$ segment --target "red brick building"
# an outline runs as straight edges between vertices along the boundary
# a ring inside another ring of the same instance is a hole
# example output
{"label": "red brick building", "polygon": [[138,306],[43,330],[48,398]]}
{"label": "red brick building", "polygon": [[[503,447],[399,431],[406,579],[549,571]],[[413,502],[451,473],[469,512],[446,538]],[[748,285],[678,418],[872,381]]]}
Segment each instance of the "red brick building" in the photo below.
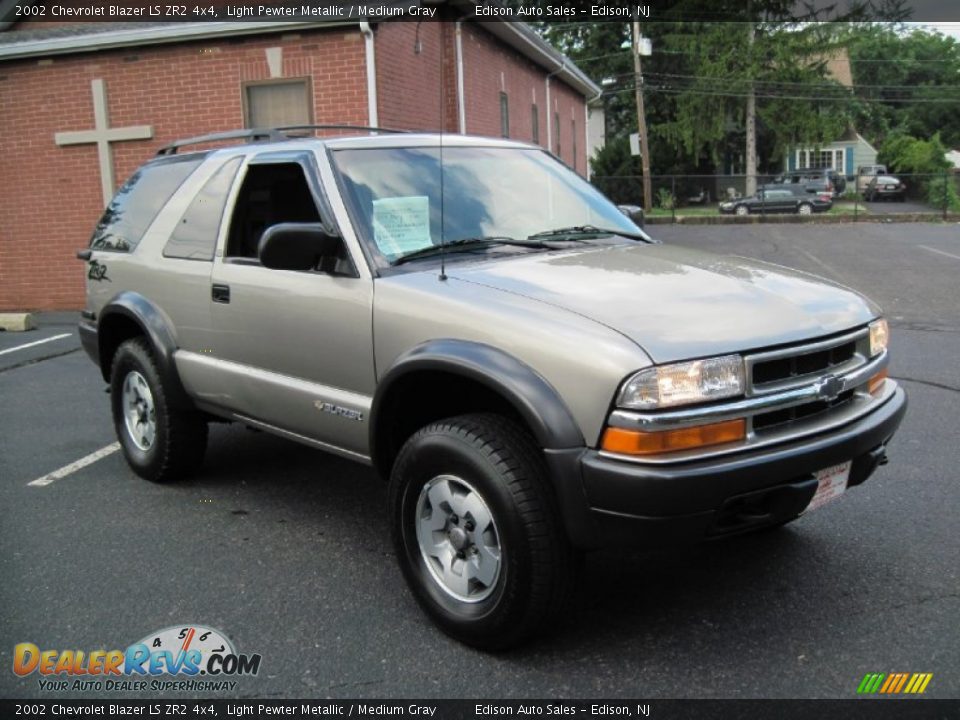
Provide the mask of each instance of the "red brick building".
{"label": "red brick building", "polygon": [[0,28],[0,302],[0,310],[75,309],[83,305],[83,269],[74,252],[85,245],[109,195],[143,162],[165,144],[180,138],[243,127],[339,123],[503,136],[540,143],[582,174],[587,172],[586,101],[600,93],[598,86],[521,22],[275,22],[146,24],[142,23],[61,23],[22,21]]}

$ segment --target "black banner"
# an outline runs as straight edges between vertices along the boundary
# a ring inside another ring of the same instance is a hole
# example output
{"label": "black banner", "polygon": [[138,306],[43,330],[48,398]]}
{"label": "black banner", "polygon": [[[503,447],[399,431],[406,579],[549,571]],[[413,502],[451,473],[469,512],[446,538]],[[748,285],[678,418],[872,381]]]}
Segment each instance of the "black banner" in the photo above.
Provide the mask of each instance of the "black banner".
{"label": "black banner", "polygon": [[[142,22],[149,23],[194,22],[274,22],[439,21],[457,19],[485,21],[621,22],[636,19],[645,22],[743,22],[750,17],[747,10],[735,7],[704,4],[693,7],[677,0],[649,0],[643,3],[624,0],[508,0],[348,0],[196,0],[159,3],[148,0],[63,0],[42,3],[24,0],[14,3],[0,3],[0,22]],[[792,4],[786,4],[778,20],[808,21],[891,19],[882,13],[867,11],[855,0],[797,0]],[[954,0],[906,0],[899,8],[912,22],[940,22],[960,20],[960,4]]]}
{"label": "black banner", "polygon": [[904,720],[936,720],[960,717],[960,700],[895,699],[864,698],[855,700],[538,700],[521,701],[479,700],[213,700],[0,700],[0,718],[11,720],[16,718],[87,717],[117,718],[131,717],[173,720],[212,718],[288,718],[367,719],[402,718],[406,720],[457,720],[469,718],[584,718],[607,720],[655,718],[659,720],[748,720],[769,718],[779,720],[874,720],[878,718]]}

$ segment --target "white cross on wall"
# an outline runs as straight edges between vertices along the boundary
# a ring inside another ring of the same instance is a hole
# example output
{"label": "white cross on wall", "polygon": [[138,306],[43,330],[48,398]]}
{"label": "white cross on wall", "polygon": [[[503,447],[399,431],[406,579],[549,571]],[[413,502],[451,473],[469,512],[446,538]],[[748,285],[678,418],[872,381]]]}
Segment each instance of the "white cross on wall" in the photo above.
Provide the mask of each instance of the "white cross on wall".
{"label": "white cross on wall", "polygon": [[110,128],[109,124],[105,86],[103,79],[95,79],[91,81],[95,122],[95,128],[91,130],[61,132],[55,133],[54,139],[56,144],[62,146],[68,145],[96,143],[97,145],[104,205],[109,204],[115,189],[112,155],[110,142],[149,139],[153,138],[153,128],[149,125],[130,126],[121,128]]}

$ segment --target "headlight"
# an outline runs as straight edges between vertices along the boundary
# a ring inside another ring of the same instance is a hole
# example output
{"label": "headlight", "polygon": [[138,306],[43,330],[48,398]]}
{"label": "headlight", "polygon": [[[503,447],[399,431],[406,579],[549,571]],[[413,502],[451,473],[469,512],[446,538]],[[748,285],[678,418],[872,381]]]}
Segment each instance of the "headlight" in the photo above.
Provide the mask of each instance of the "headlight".
{"label": "headlight", "polygon": [[878,355],[887,348],[889,336],[888,324],[885,318],[880,318],[869,325],[870,341],[870,351],[871,357]]}
{"label": "headlight", "polygon": [[640,371],[627,380],[618,396],[617,405],[623,408],[647,410],[709,401],[741,395],[744,391],[744,370],[742,358],[737,354],[721,357],[653,367]]}

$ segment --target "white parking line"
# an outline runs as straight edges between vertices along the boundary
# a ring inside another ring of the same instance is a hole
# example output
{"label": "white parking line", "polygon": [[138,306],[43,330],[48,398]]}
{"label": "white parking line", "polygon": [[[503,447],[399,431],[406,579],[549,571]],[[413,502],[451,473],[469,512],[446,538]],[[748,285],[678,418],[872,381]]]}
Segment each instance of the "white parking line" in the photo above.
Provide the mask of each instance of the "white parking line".
{"label": "white parking line", "polygon": [[0,350],[0,355],[9,353],[35,346],[56,340],[72,336],[72,333],[64,333],[40,340],[13,347],[8,349]]}
{"label": "white parking line", "polygon": [[960,260],[960,256],[944,251],[934,248],[922,245],[917,246],[932,252],[936,253],[959,260]]}
{"label": "white parking line", "polygon": [[82,458],[48,474],[38,478],[28,483],[28,486],[42,487],[46,486],[103,458],[119,450],[120,446],[119,442],[115,442]]}

